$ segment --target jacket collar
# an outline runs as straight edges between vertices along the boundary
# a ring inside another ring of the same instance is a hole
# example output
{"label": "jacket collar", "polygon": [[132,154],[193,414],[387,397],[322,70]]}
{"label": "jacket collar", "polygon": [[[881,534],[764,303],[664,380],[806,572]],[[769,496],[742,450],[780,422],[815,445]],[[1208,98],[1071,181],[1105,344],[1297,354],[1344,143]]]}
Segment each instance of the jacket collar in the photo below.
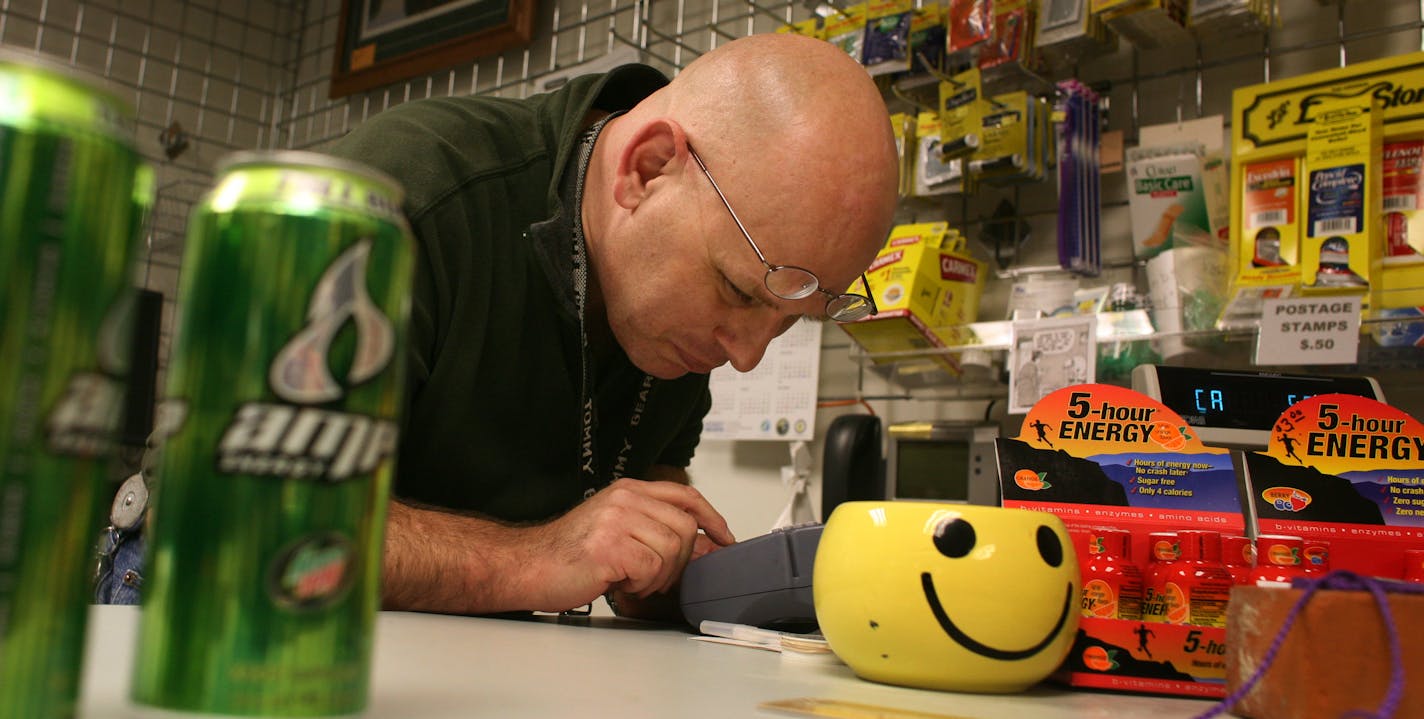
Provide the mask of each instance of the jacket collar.
{"label": "jacket collar", "polygon": [[573,224],[568,205],[572,204],[572,196],[563,193],[565,174],[577,171],[578,160],[576,152],[579,137],[585,128],[585,119],[591,111],[619,112],[629,109],[669,82],[660,72],[647,65],[623,65],[603,75],[581,76],[550,95],[541,113],[541,122],[556,144],[555,167],[548,189],[547,205],[552,213],[547,219],[533,224],[526,231],[540,266],[557,298],[566,320],[577,321],[576,300],[571,281],[573,266],[571,243]]}

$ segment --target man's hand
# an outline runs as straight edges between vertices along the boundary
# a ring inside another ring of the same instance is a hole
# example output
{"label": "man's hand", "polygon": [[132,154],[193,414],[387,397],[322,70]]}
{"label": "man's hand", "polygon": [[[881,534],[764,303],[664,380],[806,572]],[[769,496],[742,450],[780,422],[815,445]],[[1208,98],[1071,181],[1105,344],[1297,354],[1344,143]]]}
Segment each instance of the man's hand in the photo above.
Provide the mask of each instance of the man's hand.
{"label": "man's hand", "polygon": [[531,574],[527,590],[537,610],[559,611],[589,603],[611,588],[640,598],[668,591],[676,584],[690,558],[735,541],[724,518],[692,487],[670,482],[620,479],[555,521],[525,530],[532,536]]}
{"label": "man's hand", "polygon": [[640,598],[674,587],[689,559],[735,541],[723,518],[697,490],[676,482],[621,479],[555,520],[540,525],[516,527],[485,519],[392,503],[387,524],[383,568],[383,600],[384,608],[466,614],[477,614],[521,610],[560,611],[586,605],[612,588]]}

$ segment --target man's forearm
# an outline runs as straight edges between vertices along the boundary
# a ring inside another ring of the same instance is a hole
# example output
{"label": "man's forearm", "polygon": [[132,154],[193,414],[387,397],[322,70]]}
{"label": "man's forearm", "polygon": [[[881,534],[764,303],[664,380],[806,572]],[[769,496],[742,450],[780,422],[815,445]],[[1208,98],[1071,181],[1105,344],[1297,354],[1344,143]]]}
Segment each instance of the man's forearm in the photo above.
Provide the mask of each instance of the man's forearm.
{"label": "man's forearm", "polygon": [[518,530],[490,520],[419,508],[392,500],[387,520],[383,562],[383,607],[387,609],[466,614],[494,613],[529,608],[520,606],[519,587],[524,562],[514,555],[514,535]]}

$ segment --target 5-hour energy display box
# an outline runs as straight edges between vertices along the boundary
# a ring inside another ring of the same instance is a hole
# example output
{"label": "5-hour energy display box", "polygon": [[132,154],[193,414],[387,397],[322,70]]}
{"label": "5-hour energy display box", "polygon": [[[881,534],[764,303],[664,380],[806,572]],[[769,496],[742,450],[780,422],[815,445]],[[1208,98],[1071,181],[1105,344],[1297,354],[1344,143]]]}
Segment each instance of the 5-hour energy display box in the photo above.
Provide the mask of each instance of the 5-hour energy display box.
{"label": "5-hour energy display box", "polygon": [[[1117,386],[1090,384],[1062,388],[1039,401],[1027,414],[1019,437],[995,441],[1003,506],[1050,512],[1062,518],[1074,540],[1082,565],[1097,552],[1087,541],[1107,529],[1129,532],[1129,559],[1139,565],[1154,554],[1153,533],[1199,530],[1237,536],[1244,531],[1241,496],[1229,450],[1206,446],[1180,415],[1148,396]],[[1141,618],[1083,616],[1075,643],[1058,676],[1072,686],[1204,697],[1224,696],[1226,632],[1220,621],[1211,626],[1188,623],[1206,613],[1171,592],[1145,600],[1144,607],[1158,606],[1159,611],[1143,610]]]}
{"label": "5-hour energy display box", "polygon": [[1274,424],[1267,451],[1244,453],[1246,479],[1259,534],[1283,534],[1330,542],[1330,567],[1375,576],[1398,579],[1403,576],[1405,550],[1424,548],[1424,424],[1398,409],[1372,399],[1341,394],[1312,396],[1289,407]]}

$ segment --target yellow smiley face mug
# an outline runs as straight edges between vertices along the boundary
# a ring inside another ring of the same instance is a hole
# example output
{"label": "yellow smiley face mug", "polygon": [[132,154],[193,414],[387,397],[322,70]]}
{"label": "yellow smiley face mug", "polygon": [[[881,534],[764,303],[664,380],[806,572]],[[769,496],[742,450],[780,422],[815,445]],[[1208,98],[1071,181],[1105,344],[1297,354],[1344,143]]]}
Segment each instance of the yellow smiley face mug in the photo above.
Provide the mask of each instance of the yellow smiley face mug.
{"label": "yellow smiley face mug", "polygon": [[1020,692],[1047,677],[1067,655],[1078,627],[1080,578],[1076,555],[1063,523],[1051,514],[1019,509],[906,501],[864,501],[839,504],[824,525],[813,568],[813,598],[818,623],[831,648],[861,679],[928,689],[990,693]]}

